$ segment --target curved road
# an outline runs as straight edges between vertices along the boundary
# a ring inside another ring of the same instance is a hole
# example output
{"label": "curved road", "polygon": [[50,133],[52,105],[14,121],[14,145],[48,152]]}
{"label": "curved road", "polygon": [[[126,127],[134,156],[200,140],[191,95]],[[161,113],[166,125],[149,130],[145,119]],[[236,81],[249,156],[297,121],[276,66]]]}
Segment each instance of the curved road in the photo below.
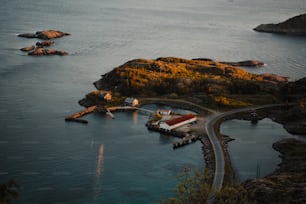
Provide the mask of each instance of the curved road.
{"label": "curved road", "polygon": [[219,140],[218,139],[215,131],[214,128],[215,123],[219,120],[223,118],[232,114],[253,110],[255,110],[272,107],[281,106],[285,106],[285,104],[271,104],[269,105],[264,105],[260,106],[237,109],[223,113],[214,115],[206,124],[206,131],[209,139],[212,145],[213,151],[214,151],[215,161],[215,172],[213,184],[218,190],[221,190],[223,182],[224,176],[224,169],[225,165],[224,154],[222,147]]}
{"label": "curved road", "polygon": [[[208,112],[213,113],[206,124],[205,129],[213,150],[215,159],[215,168],[213,184],[218,190],[221,190],[223,183],[225,171],[224,166],[225,168],[225,162],[223,149],[218,138],[214,129],[214,126],[217,121],[232,114],[236,114],[236,113],[267,108],[271,107],[284,106],[289,105],[287,104],[273,104],[250,107],[249,107],[237,109],[223,113],[219,113],[213,110],[193,103],[188,101],[173,99],[151,98],[145,98],[144,101],[148,103],[154,103],[158,102],[169,103],[169,104],[173,103],[177,103],[187,104],[191,106],[192,107],[204,110]],[[213,199],[212,196],[209,200],[209,204],[213,202]]]}
{"label": "curved road", "polygon": [[215,159],[215,170],[213,184],[218,190],[221,190],[223,182],[224,176],[224,166],[225,168],[224,154],[223,150],[214,130],[214,124],[220,119],[226,116],[228,114],[224,113],[223,114],[219,114],[214,117],[207,122],[205,128],[213,150]]}

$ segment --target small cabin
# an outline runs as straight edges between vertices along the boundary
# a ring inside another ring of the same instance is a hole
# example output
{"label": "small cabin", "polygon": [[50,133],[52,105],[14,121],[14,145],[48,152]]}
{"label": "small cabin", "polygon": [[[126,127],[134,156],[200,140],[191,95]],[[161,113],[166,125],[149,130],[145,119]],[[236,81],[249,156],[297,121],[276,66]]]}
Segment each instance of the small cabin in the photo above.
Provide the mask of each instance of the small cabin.
{"label": "small cabin", "polygon": [[139,105],[139,103],[138,99],[130,97],[129,97],[125,99],[124,104],[124,105],[129,106],[133,106],[134,107]]}
{"label": "small cabin", "polygon": [[171,114],[171,110],[159,110],[161,109],[157,110],[157,113],[161,115],[170,115]]}
{"label": "small cabin", "polygon": [[100,91],[98,95],[98,96],[101,100],[110,101],[112,98],[112,96],[110,92],[104,91]]}

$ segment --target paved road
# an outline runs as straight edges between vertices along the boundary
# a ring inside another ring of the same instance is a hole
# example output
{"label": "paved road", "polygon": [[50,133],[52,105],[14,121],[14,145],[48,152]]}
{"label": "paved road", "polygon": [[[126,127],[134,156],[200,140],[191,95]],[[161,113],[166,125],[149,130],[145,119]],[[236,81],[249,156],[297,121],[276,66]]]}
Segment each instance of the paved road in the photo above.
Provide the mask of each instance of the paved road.
{"label": "paved road", "polygon": [[142,105],[147,104],[149,104],[154,103],[152,104],[158,103],[162,103],[172,105],[179,105],[184,106],[187,108],[189,108],[195,111],[196,110],[200,110],[205,112],[209,114],[213,114],[217,112],[216,111],[203,106],[197,105],[199,104],[192,103],[192,102],[179,99],[175,99],[159,98],[144,98],[140,99]]}
{"label": "paved road", "polygon": [[268,105],[264,105],[260,106],[237,109],[223,113],[219,114],[214,114],[209,120],[206,124],[206,131],[209,139],[212,145],[213,151],[214,151],[215,161],[215,172],[213,184],[216,188],[220,190],[222,187],[224,176],[224,168],[225,166],[224,153],[220,143],[216,135],[214,128],[215,123],[219,120],[223,118],[232,114],[253,110],[257,110],[259,109],[272,107],[281,106],[285,106],[285,104],[272,104]]}
{"label": "paved road", "polygon": [[226,114],[222,113],[224,114],[218,114],[213,116],[213,118],[208,121],[205,128],[209,139],[212,146],[215,158],[215,170],[213,184],[219,191],[222,187],[224,176],[224,170],[225,164],[224,157],[224,153],[220,143],[215,133],[214,128],[214,124],[220,119],[226,115]]}
{"label": "paved road", "polygon": [[[151,103],[155,103],[162,102],[171,104],[172,103],[179,103],[189,105],[193,108],[203,110],[208,112],[212,114],[205,126],[206,132],[212,146],[215,158],[215,170],[213,184],[218,190],[222,189],[225,171],[225,162],[223,149],[217,137],[214,127],[215,123],[219,120],[232,114],[253,110],[255,110],[272,107],[285,106],[289,104],[272,104],[259,106],[249,107],[237,109],[223,113],[219,113],[213,110],[193,103],[188,101],[172,99],[152,98],[146,98],[143,102]],[[213,196],[211,196],[207,203],[213,203]]]}

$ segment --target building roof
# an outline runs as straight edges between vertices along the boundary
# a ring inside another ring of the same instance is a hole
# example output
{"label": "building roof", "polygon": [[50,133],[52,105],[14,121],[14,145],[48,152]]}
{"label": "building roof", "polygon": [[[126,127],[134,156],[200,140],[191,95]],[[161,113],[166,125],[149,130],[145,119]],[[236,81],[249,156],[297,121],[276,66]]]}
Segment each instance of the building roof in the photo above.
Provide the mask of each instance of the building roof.
{"label": "building roof", "polygon": [[133,103],[134,100],[138,100],[135,98],[129,97],[125,99],[125,102],[128,103]]}
{"label": "building roof", "polygon": [[191,114],[187,114],[182,116],[181,117],[175,118],[166,122],[167,125],[172,126],[185,121],[196,117],[195,115]]}
{"label": "building roof", "polygon": [[170,114],[171,112],[171,110],[166,109],[168,110],[164,109],[158,109],[157,112],[160,113],[165,113]]}

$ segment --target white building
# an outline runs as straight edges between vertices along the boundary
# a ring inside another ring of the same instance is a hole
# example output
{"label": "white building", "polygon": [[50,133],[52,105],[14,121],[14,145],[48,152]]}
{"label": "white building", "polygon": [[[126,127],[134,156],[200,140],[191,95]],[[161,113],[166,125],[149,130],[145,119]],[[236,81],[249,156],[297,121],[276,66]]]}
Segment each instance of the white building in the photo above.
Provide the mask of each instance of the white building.
{"label": "white building", "polygon": [[98,97],[103,100],[108,101],[110,101],[112,98],[111,92],[103,91],[99,91]]}
{"label": "white building", "polygon": [[138,99],[130,97],[129,97],[125,99],[124,104],[128,106],[138,106],[139,104],[139,103]]}
{"label": "white building", "polygon": [[171,110],[159,110],[161,109],[157,110],[157,113],[161,115],[170,115],[171,114]]}
{"label": "white building", "polygon": [[187,114],[180,117],[176,118],[163,122],[161,122],[159,127],[162,129],[169,131],[175,128],[191,123],[196,121],[197,119],[196,115],[191,114]]}

